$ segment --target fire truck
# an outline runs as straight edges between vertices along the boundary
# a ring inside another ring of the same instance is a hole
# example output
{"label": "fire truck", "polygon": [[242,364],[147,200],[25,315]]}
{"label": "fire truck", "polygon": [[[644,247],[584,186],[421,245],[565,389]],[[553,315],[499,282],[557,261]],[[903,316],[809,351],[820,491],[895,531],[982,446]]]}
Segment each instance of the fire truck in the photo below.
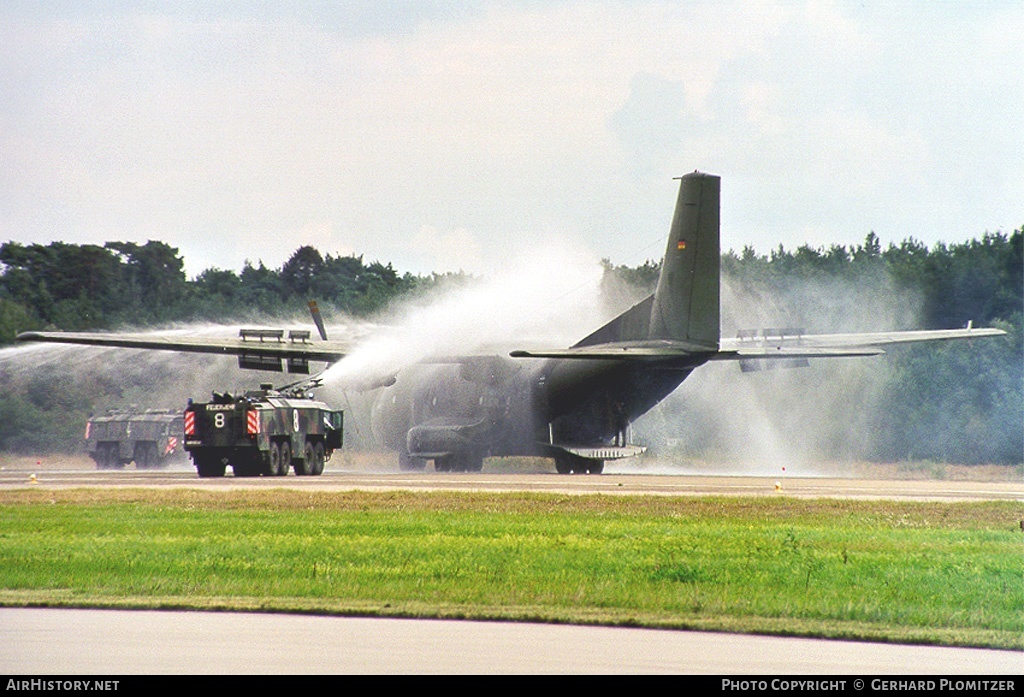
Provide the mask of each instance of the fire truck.
{"label": "fire truck", "polygon": [[87,452],[95,462],[98,469],[121,469],[133,461],[138,469],[165,467],[173,460],[182,456],[183,420],[179,410],[148,409],[141,411],[113,409],[103,416],[89,418],[86,426],[85,439]]}
{"label": "fire truck", "polygon": [[276,390],[264,383],[259,390],[246,392],[241,396],[213,391],[211,402],[202,403],[190,401],[184,413],[184,447],[191,457],[200,477],[223,477],[229,465],[235,477],[268,476],[285,476],[292,468],[296,475],[320,475],[333,452],[343,444],[343,411],[331,409],[326,403],[316,400],[304,387]]}

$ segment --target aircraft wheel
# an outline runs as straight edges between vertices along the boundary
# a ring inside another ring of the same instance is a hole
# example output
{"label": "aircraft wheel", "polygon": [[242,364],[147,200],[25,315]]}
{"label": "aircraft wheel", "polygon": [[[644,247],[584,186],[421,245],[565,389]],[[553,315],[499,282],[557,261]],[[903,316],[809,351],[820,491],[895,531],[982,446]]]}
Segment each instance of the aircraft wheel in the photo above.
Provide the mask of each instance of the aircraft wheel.
{"label": "aircraft wheel", "polygon": [[310,469],[310,474],[314,476],[318,476],[322,474],[324,469],[326,460],[325,449],[323,443],[317,442],[313,448],[313,457],[311,461],[312,465]]}
{"label": "aircraft wheel", "polygon": [[560,474],[582,474],[593,473],[597,474],[603,471],[603,461],[591,460],[565,452],[560,452],[555,457],[556,471]]}
{"label": "aircraft wheel", "polygon": [[581,457],[573,456],[572,469],[574,474],[589,474],[590,460]]}
{"label": "aircraft wheel", "polygon": [[567,453],[558,453],[554,456],[556,472],[559,474],[567,475],[573,472],[573,467],[572,456]]}
{"label": "aircraft wheel", "polygon": [[483,460],[482,456],[472,453],[459,453],[435,459],[435,470],[440,471],[463,472],[476,472],[482,469]]}
{"label": "aircraft wheel", "polygon": [[401,471],[423,471],[426,466],[426,460],[408,455],[407,453],[401,452],[399,455],[399,466]]}

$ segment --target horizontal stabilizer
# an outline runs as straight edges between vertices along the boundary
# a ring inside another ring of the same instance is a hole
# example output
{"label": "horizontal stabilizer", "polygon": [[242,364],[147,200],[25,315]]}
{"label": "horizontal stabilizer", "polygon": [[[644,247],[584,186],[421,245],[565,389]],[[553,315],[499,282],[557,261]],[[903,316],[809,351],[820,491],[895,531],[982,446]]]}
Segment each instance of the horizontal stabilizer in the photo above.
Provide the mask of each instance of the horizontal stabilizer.
{"label": "horizontal stabilizer", "polygon": [[651,311],[655,297],[651,295],[577,343],[573,348],[578,348],[603,344],[646,339],[650,323]]}
{"label": "horizontal stabilizer", "polygon": [[510,352],[510,356],[516,358],[550,358],[580,360],[662,361],[691,366],[701,365],[710,357],[716,355],[705,346],[681,341],[658,341],[628,342],[611,343],[562,349],[519,350]]}
{"label": "horizontal stabilizer", "polygon": [[[746,356],[765,357],[782,352],[792,357],[808,350],[807,357],[828,356],[827,350],[837,351],[831,355],[876,355],[882,351],[865,352],[859,351],[892,345],[927,341],[956,340],[1005,335],[1005,331],[994,328],[968,328],[959,329],[898,331],[886,332],[808,335],[798,333],[786,335],[784,331],[796,332],[800,330],[764,330],[780,332],[776,335],[760,336],[755,339],[748,336],[720,340],[723,354],[738,354],[739,359]],[[728,355],[716,359],[735,359]]]}

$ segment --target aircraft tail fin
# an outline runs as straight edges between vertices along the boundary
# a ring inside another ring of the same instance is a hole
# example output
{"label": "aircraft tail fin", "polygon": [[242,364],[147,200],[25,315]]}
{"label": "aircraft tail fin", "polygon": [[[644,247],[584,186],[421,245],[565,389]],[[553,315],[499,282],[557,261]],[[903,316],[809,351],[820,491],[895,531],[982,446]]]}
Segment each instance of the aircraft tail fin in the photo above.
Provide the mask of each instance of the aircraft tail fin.
{"label": "aircraft tail fin", "polygon": [[576,348],[628,341],[643,340],[647,338],[650,323],[651,309],[654,299],[653,295],[638,303],[574,345]]}
{"label": "aircraft tail fin", "polygon": [[682,177],[674,215],[656,292],[577,343],[573,349],[607,343],[653,340],[673,340],[718,351],[720,336],[720,244],[719,215],[720,177],[695,172]]}
{"label": "aircraft tail fin", "polygon": [[666,251],[653,301],[647,338],[681,341],[718,351],[720,336],[720,177],[697,172],[682,177]]}

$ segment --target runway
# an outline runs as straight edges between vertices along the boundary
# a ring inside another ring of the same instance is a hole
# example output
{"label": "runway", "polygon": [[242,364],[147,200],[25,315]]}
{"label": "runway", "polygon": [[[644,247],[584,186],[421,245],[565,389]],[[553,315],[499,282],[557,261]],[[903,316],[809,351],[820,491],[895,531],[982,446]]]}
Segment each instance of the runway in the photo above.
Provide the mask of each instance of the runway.
{"label": "runway", "polygon": [[0,489],[29,486],[42,488],[103,487],[179,487],[218,490],[242,488],[293,488],[330,491],[403,489],[412,490],[446,489],[451,490],[541,492],[572,494],[617,494],[687,496],[697,495],[814,497],[913,500],[1024,500],[1024,481],[897,480],[823,476],[759,476],[617,472],[612,468],[604,475],[559,475],[552,473],[505,473],[487,472],[471,474],[426,472],[412,473],[351,471],[328,468],[320,477],[271,477],[199,479],[192,467],[163,470],[98,470],[58,461],[31,466],[5,467],[0,470]]}
{"label": "runway", "polygon": [[745,676],[756,675],[840,675],[854,678],[884,675],[949,675],[1018,676],[1024,674],[1024,652],[932,647],[679,631],[512,623],[351,618],[267,614],[0,608],[0,622],[4,639],[0,644],[0,672],[9,675],[150,675],[457,674],[672,674]]}
{"label": "runway", "polygon": [[[324,617],[274,614],[0,608],[0,672],[10,675],[307,674],[648,674],[877,676],[882,675],[1024,675],[1024,652],[915,646],[682,631],[508,623]],[[77,462],[42,461],[0,467],[0,489],[103,487],[173,487],[223,491],[242,488],[293,488],[330,491],[403,489],[408,490],[526,491],[576,494],[696,496],[701,495],[863,498],[907,500],[1024,500],[1024,481],[883,480],[816,476],[721,476],[607,471],[604,475],[511,474],[486,472],[476,474],[345,471],[329,468],[321,477],[289,477],[199,479],[193,469],[96,471]]]}

